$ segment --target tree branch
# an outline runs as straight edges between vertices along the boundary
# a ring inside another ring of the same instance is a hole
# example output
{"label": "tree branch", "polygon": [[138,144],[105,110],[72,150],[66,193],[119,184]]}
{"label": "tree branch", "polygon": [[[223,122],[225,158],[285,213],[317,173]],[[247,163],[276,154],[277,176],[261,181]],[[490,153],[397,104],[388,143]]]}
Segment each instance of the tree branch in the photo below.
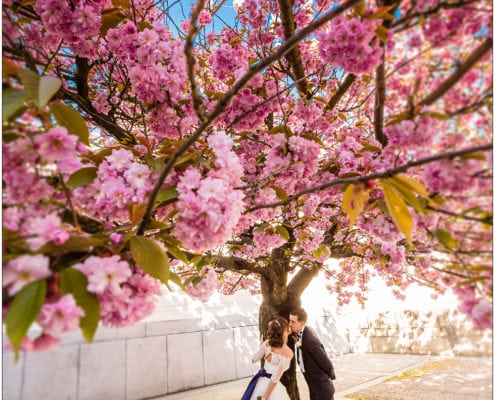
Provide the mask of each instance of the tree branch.
{"label": "tree branch", "polygon": [[112,136],[122,143],[127,145],[131,145],[136,143],[134,136],[127,132],[108,118],[107,116],[96,111],[88,99],[83,97],[64,88],[61,88],[57,94],[61,98],[75,103],[85,112],[90,116],[94,123],[107,131]]}
{"label": "tree branch", "polygon": [[[311,95],[310,91],[309,91],[301,56],[298,46],[295,46],[287,53],[286,58],[293,71],[297,86],[302,97],[309,99]],[[293,0],[278,0],[278,2],[281,14],[280,15],[284,33],[285,40],[286,40],[295,35],[295,26],[292,6],[293,4]]]}
{"label": "tree branch", "polygon": [[187,60],[187,70],[191,88],[191,94],[193,101],[193,106],[199,119],[203,122],[205,120],[203,100],[198,91],[198,89],[194,75],[195,60],[193,54],[193,43],[194,39],[200,30],[197,25],[197,21],[200,13],[204,7],[204,0],[199,0],[192,14],[188,33],[185,44],[184,49]]}
{"label": "tree branch", "polygon": [[221,256],[216,259],[215,266],[221,268],[225,270],[236,271],[236,272],[247,271],[257,274],[261,275],[264,273],[264,269],[257,266],[253,263],[251,263],[243,259],[238,257],[228,256]]}
{"label": "tree branch", "polygon": [[[374,121],[373,121],[376,140],[385,148],[388,143],[388,137],[384,134],[383,129],[384,112],[386,96],[386,85],[385,62],[386,47],[384,42],[380,38],[380,46],[382,49],[381,63],[376,70],[376,88],[374,112]],[[389,11],[392,15],[400,3],[393,0],[378,0],[377,3],[380,6],[393,6]],[[382,23],[383,27],[388,30],[391,24],[391,20],[385,19]]]}
{"label": "tree branch", "polygon": [[351,86],[352,84],[355,80],[356,79],[356,75],[352,74],[347,74],[344,80],[340,86],[339,87],[336,93],[334,94],[325,107],[324,110],[333,110],[343,96]]}
{"label": "tree branch", "polygon": [[329,182],[308,188],[288,197],[286,200],[253,207],[245,211],[246,213],[265,208],[270,208],[287,205],[306,194],[317,192],[333,186],[353,183],[353,184],[366,182],[377,179],[389,178],[406,171],[411,168],[436,161],[455,158],[467,154],[483,151],[493,151],[493,143],[488,144],[461,150],[444,153],[416,160],[383,172],[374,173],[358,177],[344,178],[339,178]]}
{"label": "tree branch", "polygon": [[492,49],[493,42],[491,37],[487,37],[484,42],[479,45],[465,62],[465,63],[460,65],[457,70],[453,73],[432,93],[419,102],[417,106],[427,106],[439,99],[449,90],[481,59]]}
{"label": "tree branch", "polygon": [[375,101],[374,112],[374,120],[373,120],[375,135],[376,140],[381,144],[384,149],[388,143],[388,137],[384,133],[383,128],[383,124],[385,101],[386,97],[385,70],[385,49],[382,55],[382,61],[376,70],[376,79],[375,77],[376,85]]}

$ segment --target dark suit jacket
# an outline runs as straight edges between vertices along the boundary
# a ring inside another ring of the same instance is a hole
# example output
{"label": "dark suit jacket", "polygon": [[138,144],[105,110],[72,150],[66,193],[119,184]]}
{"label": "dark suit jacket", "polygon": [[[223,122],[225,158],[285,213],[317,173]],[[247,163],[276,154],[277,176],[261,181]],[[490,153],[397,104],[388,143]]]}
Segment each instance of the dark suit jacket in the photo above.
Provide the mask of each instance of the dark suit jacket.
{"label": "dark suit jacket", "polygon": [[333,365],[327,355],[321,342],[312,328],[305,326],[303,332],[301,349],[305,372],[304,376],[310,390],[310,400],[332,400],[335,390],[333,383],[330,381],[335,379],[335,374]]}

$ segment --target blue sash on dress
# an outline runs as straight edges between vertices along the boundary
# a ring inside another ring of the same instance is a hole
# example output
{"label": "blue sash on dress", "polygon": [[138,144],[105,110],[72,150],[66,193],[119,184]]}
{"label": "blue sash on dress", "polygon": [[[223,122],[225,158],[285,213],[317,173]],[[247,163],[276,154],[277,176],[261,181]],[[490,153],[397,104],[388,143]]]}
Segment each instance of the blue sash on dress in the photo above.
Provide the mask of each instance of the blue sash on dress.
{"label": "blue sash on dress", "polygon": [[272,374],[267,373],[265,369],[261,368],[253,377],[250,381],[241,399],[242,400],[250,400],[256,386],[258,378],[263,377],[271,378]]}

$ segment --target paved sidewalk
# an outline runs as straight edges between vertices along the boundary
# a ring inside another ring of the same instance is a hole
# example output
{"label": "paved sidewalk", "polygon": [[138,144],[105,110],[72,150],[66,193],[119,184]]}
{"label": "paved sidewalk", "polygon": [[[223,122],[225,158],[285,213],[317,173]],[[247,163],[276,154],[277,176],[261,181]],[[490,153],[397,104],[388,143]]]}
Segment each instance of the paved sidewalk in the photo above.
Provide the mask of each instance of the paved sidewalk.
{"label": "paved sidewalk", "polygon": [[[337,378],[334,382],[336,389],[335,400],[473,400],[492,400],[492,358],[466,357],[450,357],[386,354],[364,354],[352,353],[332,358],[335,367]],[[239,400],[250,379],[246,378],[156,398],[154,400]],[[298,372],[298,378],[301,400],[309,400],[309,395],[307,386],[302,375]]]}

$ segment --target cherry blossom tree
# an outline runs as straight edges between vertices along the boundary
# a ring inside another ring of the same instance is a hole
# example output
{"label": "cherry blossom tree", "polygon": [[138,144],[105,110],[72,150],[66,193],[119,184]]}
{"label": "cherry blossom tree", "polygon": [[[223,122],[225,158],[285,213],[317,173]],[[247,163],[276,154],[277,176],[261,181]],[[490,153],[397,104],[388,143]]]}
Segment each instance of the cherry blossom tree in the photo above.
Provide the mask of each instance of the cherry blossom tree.
{"label": "cherry blossom tree", "polygon": [[[180,286],[191,295],[206,300],[215,289],[230,294],[241,288],[263,294],[259,329],[264,332],[270,319],[300,305],[300,296],[313,279],[327,277],[329,290],[344,304],[354,297],[364,304],[369,278],[378,275],[392,287],[399,299],[407,286],[415,281],[442,292],[452,287],[459,297],[460,307],[479,329],[491,328],[492,298],[492,112],[492,4],[484,0],[385,0],[369,1],[235,0],[232,8],[227,0],[199,0],[185,7],[180,1],[122,0],[3,1],[3,309],[7,336],[14,351],[48,349],[60,343],[62,333],[79,328],[90,342],[99,324],[121,328],[151,315],[162,284]],[[294,372],[285,381],[293,399],[298,398]],[[34,322],[42,328],[41,336],[33,339],[26,334]]]}

